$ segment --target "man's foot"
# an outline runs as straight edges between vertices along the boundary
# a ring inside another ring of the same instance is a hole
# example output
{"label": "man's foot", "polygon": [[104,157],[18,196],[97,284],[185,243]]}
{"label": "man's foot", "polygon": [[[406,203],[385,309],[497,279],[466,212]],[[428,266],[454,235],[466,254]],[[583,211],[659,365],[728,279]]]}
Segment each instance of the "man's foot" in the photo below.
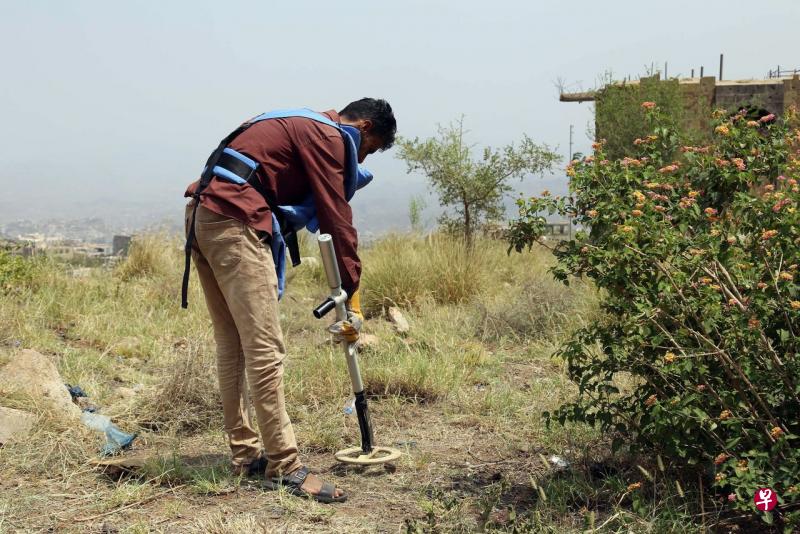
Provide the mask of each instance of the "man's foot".
{"label": "man's foot", "polygon": [[266,482],[271,489],[283,488],[294,495],[307,497],[323,503],[338,503],[347,501],[347,494],[342,490],[329,483],[323,481],[317,476],[310,473],[307,467],[303,466],[288,475],[281,477],[274,477]]}
{"label": "man's foot", "polygon": [[265,474],[267,466],[267,460],[265,451],[261,450],[258,456],[250,462],[233,466],[232,468],[234,476],[262,477]]}

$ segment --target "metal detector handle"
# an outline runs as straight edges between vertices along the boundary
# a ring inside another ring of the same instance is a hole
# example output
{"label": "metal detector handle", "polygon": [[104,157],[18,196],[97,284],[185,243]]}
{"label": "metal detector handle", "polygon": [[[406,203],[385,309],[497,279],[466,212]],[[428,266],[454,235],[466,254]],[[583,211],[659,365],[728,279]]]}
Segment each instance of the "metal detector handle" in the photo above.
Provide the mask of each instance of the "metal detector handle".
{"label": "metal detector handle", "polygon": [[[348,295],[341,287],[341,279],[333,243],[332,238],[329,234],[321,234],[318,238],[319,247],[323,266],[331,293],[328,299],[314,310],[315,317],[320,318],[326,314],[332,309],[336,309],[336,317],[337,321],[347,320],[346,302]],[[326,302],[333,301],[333,308],[327,309],[331,305]],[[321,310],[321,315],[317,315],[317,310]]]}

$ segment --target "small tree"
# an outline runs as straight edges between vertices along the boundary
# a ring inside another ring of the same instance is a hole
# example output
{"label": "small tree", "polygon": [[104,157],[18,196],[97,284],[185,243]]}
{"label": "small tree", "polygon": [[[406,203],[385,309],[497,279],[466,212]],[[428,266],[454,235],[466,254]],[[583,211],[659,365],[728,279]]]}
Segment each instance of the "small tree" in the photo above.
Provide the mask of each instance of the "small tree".
{"label": "small tree", "polygon": [[522,178],[529,173],[537,173],[550,168],[561,159],[545,145],[538,145],[525,135],[519,145],[510,144],[500,149],[484,148],[482,159],[475,161],[472,156],[472,146],[464,142],[463,117],[447,127],[439,127],[437,137],[424,140],[418,138],[400,140],[398,157],[407,163],[409,172],[422,171],[428,178],[433,189],[438,193],[440,205],[453,211],[443,213],[439,222],[451,231],[462,235],[467,246],[471,246],[474,233],[485,221],[499,219],[503,214],[502,197],[512,189],[508,182],[513,178]]}

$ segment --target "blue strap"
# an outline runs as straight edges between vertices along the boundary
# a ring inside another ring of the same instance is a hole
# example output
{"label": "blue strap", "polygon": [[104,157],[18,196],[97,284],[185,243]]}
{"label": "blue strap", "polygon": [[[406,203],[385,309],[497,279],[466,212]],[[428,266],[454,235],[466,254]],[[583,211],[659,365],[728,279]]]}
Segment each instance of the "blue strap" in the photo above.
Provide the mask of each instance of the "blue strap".
{"label": "blue strap", "polygon": [[286,247],[279,223],[274,213],[272,213],[272,220],[273,230],[271,244],[271,250],[276,272],[277,280],[278,299],[280,300],[285,290],[286,279],[285,275],[286,269]]}

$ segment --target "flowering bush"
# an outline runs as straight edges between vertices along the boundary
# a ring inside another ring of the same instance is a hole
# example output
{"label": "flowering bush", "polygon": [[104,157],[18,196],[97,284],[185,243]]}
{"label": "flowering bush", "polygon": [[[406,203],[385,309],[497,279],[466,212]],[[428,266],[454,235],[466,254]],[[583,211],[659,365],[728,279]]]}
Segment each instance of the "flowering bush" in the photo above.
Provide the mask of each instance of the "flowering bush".
{"label": "flowering bush", "polygon": [[[552,415],[558,419],[584,421],[615,433],[615,448],[626,439],[671,458],[684,467],[693,466],[711,481],[729,505],[753,511],[752,497],[757,487],[773,487],[784,504],[800,501],[796,487],[800,487],[800,216],[800,129],[794,129],[794,113],[779,121],[772,115],[755,122],[719,111],[713,115],[713,142],[708,146],[684,146],[658,107],[646,102],[641,109],[652,133],[636,140],[629,156],[609,162],[602,142],[594,144],[594,156],[568,164],[572,195],[565,198],[535,198],[519,200],[520,218],[511,224],[509,241],[518,251],[535,243],[546,229],[543,213],[568,215],[588,229],[554,247],[558,262],[552,273],[567,284],[571,275],[589,277],[604,292],[604,319],[579,330],[559,351],[580,391],[578,398]],[[799,519],[784,513],[785,522]]]}

